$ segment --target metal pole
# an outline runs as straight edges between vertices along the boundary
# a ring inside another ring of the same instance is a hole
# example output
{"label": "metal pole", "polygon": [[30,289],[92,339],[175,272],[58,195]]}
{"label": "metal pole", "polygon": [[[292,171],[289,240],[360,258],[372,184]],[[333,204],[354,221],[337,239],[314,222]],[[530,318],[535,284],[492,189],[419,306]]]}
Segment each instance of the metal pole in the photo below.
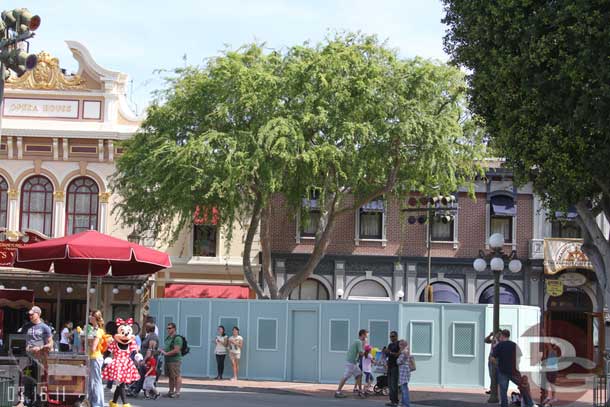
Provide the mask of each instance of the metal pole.
{"label": "metal pole", "polygon": [[[493,328],[494,336],[500,329],[499,325],[500,303],[500,279],[501,271],[492,271],[494,275],[494,293],[493,316]],[[487,403],[499,403],[498,394],[497,371],[494,367],[491,373],[490,396]]]}
{"label": "metal pole", "polygon": [[89,392],[89,343],[88,345],[89,337],[89,333],[87,328],[90,321],[89,322],[90,293],[92,268],[91,260],[89,260],[88,265],[87,283],[86,292],[86,312],[85,335],[85,355],[86,359],[85,380],[85,400],[88,400]]}
{"label": "metal pole", "polygon": [[431,229],[430,216],[428,217],[428,221],[427,246],[427,270],[428,274],[427,278],[426,297],[426,302],[433,302],[433,294],[431,286]]}

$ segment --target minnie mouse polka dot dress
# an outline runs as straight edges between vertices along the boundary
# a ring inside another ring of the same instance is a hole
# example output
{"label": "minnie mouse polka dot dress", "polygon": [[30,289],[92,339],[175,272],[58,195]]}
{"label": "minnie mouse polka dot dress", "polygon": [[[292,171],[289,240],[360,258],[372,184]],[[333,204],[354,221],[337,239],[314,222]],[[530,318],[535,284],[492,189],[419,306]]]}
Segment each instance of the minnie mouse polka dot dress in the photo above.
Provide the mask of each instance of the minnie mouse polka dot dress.
{"label": "minnie mouse polka dot dress", "polygon": [[135,342],[130,343],[127,350],[120,349],[115,340],[108,346],[108,350],[112,353],[113,358],[111,363],[105,367],[102,373],[102,378],[106,380],[112,380],[121,383],[131,383],[140,379],[140,375],[138,371],[130,357],[131,352],[138,350]]}

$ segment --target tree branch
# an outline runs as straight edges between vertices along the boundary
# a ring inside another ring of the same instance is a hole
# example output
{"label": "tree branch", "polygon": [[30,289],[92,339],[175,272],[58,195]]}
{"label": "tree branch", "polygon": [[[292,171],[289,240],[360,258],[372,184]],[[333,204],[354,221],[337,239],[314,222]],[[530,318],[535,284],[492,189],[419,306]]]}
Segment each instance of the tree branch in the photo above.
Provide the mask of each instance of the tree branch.
{"label": "tree branch", "polygon": [[257,195],[252,209],[252,213],[244,244],[243,263],[243,269],[244,275],[249,285],[256,293],[258,298],[266,298],[252,270],[251,257],[252,246],[255,234],[259,224],[262,205],[262,199]]}
{"label": "tree branch", "polygon": [[610,271],[610,244],[602,232],[593,213],[589,209],[586,201],[581,201],[576,204],[576,208],[579,215],[577,219],[584,233],[584,241],[582,248],[594,265],[595,272],[599,282],[605,290],[609,290],[608,282]]}
{"label": "tree branch", "polygon": [[268,202],[262,209],[261,214],[261,219],[260,240],[262,255],[262,265],[263,277],[268,287],[271,299],[278,299],[278,291],[277,282],[272,270],[271,259],[271,235],[270,231],[271,215],[271,206]]}

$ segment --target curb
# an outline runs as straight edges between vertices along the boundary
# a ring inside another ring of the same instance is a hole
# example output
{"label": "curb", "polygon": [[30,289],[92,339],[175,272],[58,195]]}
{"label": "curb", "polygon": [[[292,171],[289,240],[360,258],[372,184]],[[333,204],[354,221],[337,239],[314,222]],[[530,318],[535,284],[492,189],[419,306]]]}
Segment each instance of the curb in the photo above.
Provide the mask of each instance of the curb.
{"label": "curb", "polygon": [[[244,386],[218,385],[196,384],[182,384],[182,388],[199,389],[209,390],[228,391],[233,391],[246,392],[267,394],[286,395],[291,395],[313,397],[312,395],[306,392],[300,392],[296,390],[288,390],[269,388],[252,387]],[[167,383],[158,383],[166,387]]]}

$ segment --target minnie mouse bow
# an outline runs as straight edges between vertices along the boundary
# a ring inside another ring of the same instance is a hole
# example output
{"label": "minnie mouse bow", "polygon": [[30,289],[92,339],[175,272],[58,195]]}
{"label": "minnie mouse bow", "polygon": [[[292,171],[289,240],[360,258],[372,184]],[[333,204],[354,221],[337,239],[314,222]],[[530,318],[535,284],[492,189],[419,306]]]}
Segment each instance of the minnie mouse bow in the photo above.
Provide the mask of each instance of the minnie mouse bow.
{"label": "minnie mouse bow", "polygon": [[121,318],[116,318],[116,322],[115,320],[117,326],[126,325],[133,325],[133,318],[130,318],[126,320],[124,320]]}

